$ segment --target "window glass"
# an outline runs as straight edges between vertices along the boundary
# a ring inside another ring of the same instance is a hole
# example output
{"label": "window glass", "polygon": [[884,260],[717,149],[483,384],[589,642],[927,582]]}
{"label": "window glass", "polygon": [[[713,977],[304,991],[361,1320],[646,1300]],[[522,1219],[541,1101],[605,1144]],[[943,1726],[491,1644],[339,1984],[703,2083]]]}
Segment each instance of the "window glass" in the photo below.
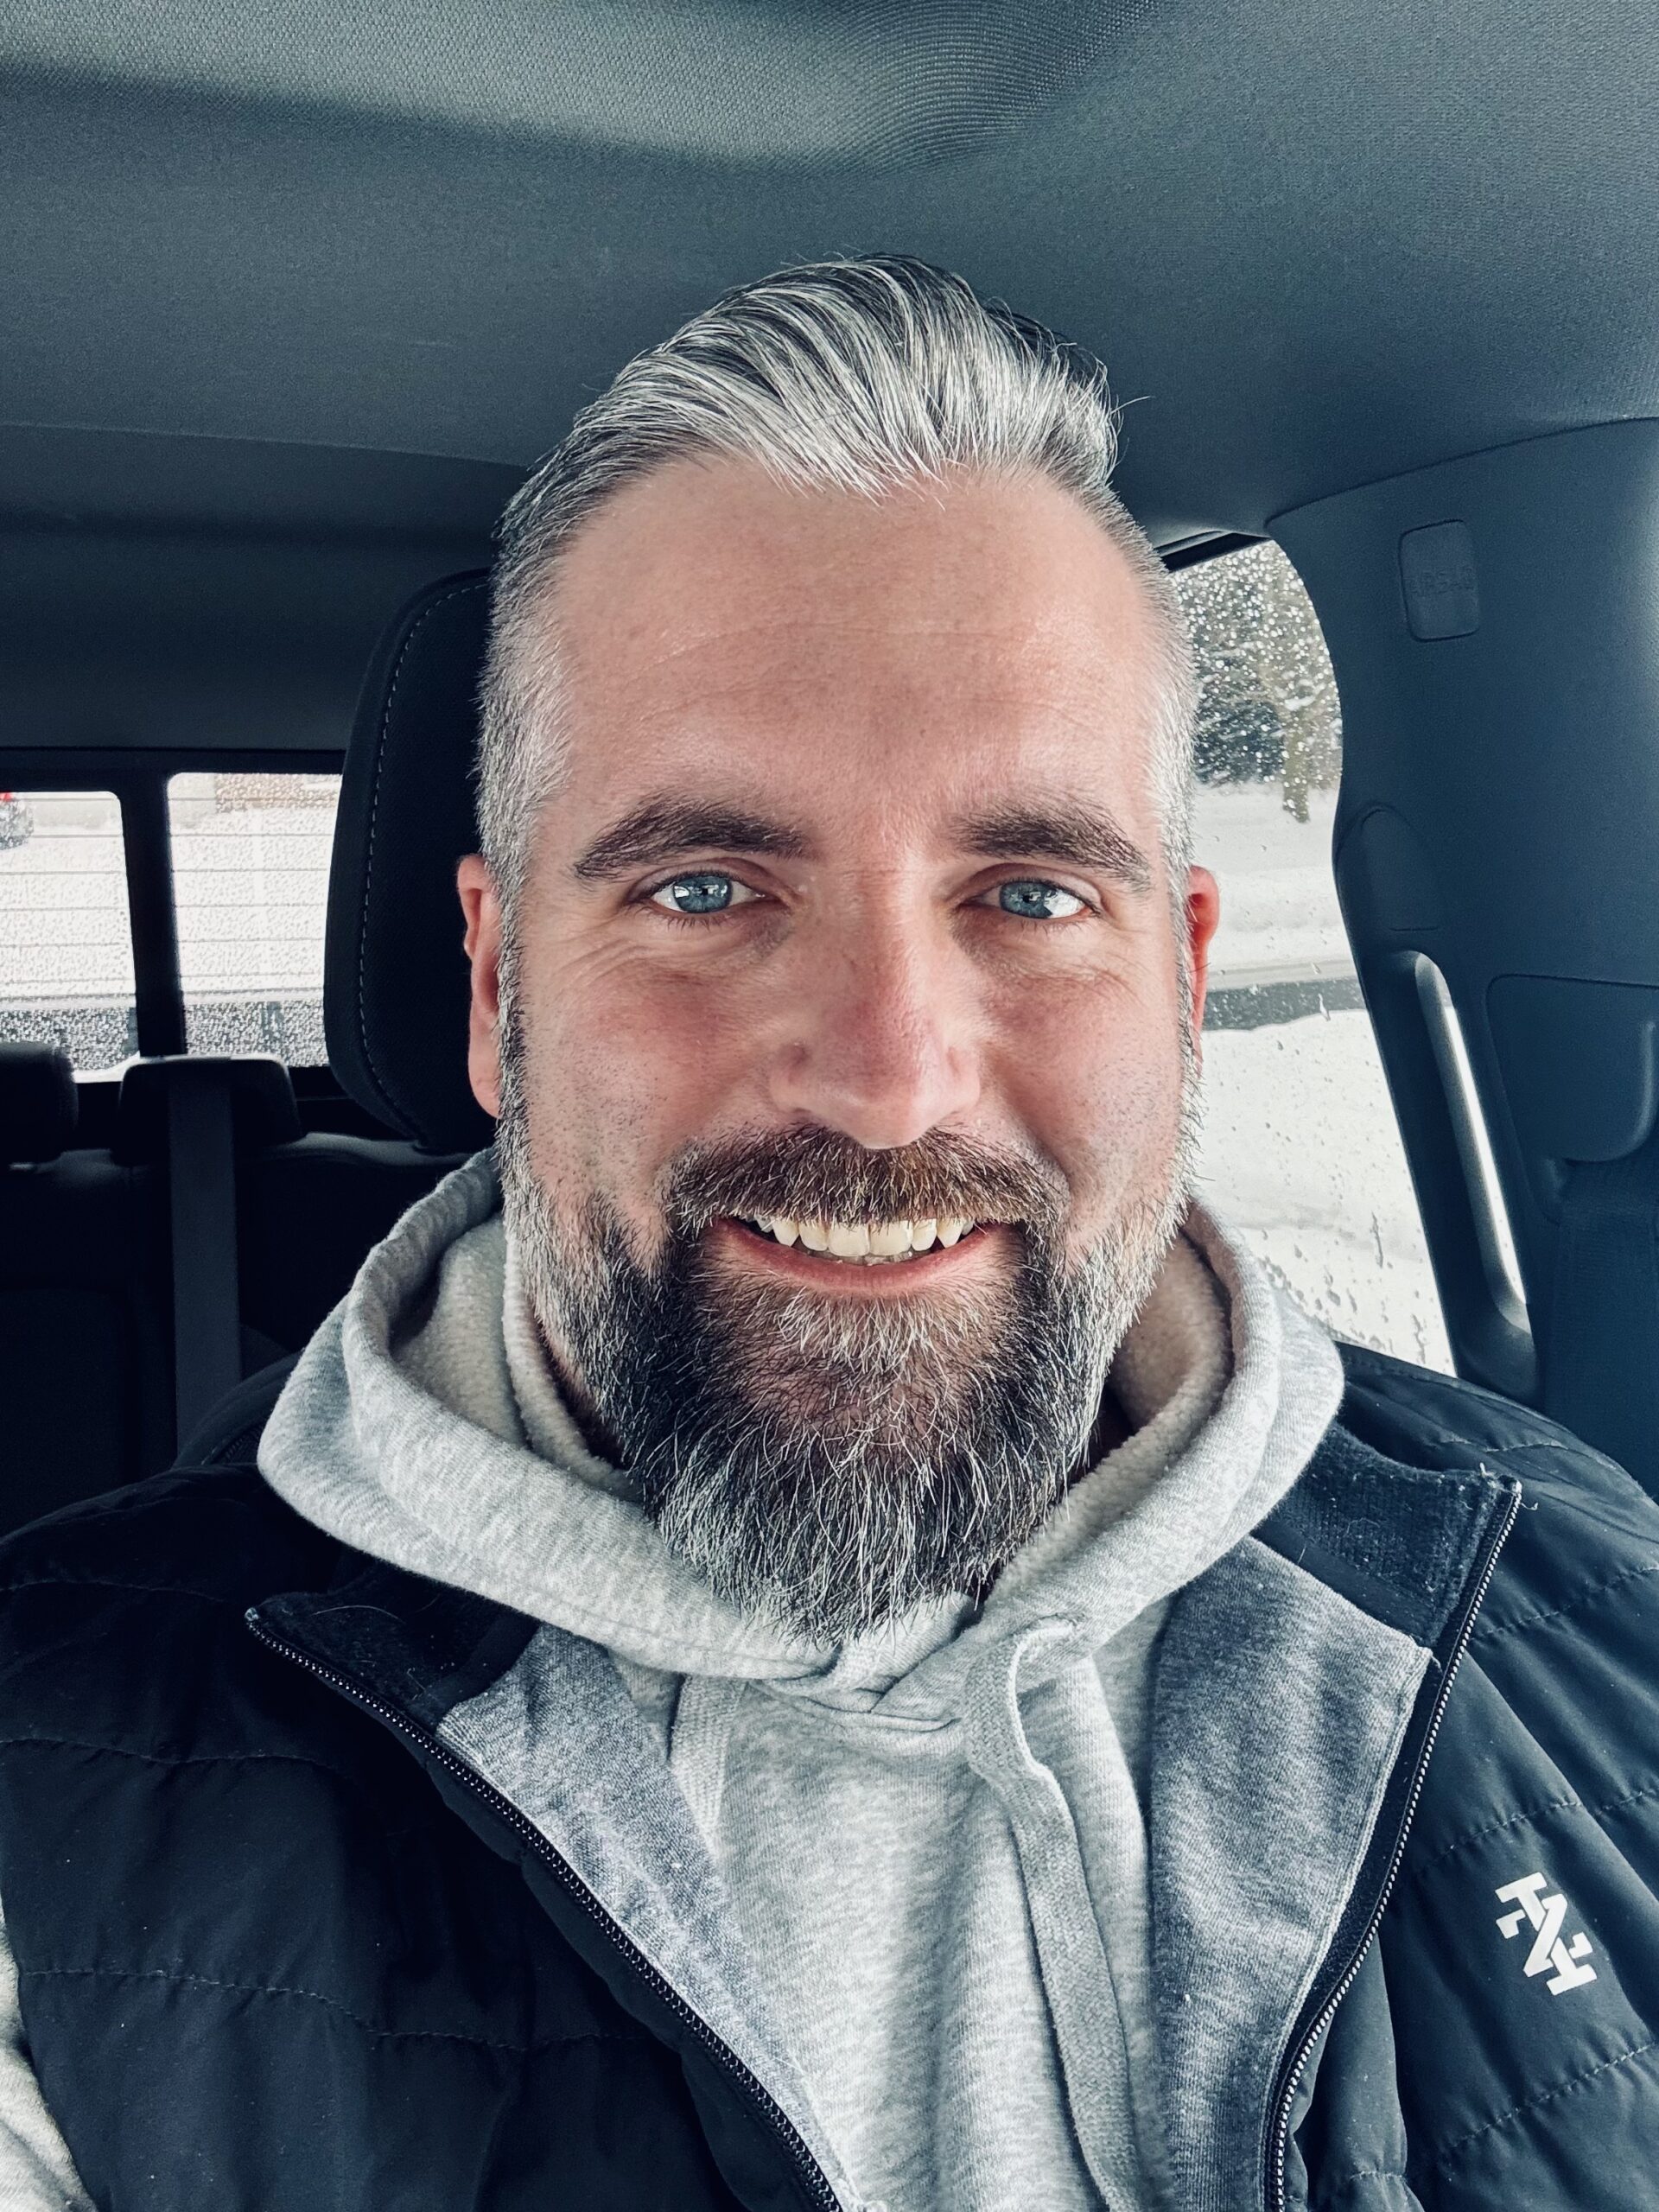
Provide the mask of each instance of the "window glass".
{"label": "window glass", "polygon": [[119,801],[108,791],[0,791],[0,1039],[54,1042],[67,1051],[77,1069],[92,1073],[115,1067],[137,1051],[134,972]]}
{"label": "window glass", "polygon": [[188,1049],[203,1052],[273,1052],[293,1065],[321,1065],[326,1058],[322,1020],[323,952],[328,868],[340,780],[336,774],[218,772],[179,774],[169,780],[169,815]]}
{"label": "window glass", "polygon": [[1286,556],[1265,543],[1182,569],[1174,576],[1192,628],[1204,687],[1196,746],[1195,857],[1217,877],[1222,920],[1212,949],[1204,1040],[1205,1131],[1200,1195],[1235,1224],[1267,1268],[1331,1333],[1450,1373],[1453,1367],[1404,1152],[1338,905],[1330,855],[1341,753],[1340,718],[1332,668],[1311,604]]}

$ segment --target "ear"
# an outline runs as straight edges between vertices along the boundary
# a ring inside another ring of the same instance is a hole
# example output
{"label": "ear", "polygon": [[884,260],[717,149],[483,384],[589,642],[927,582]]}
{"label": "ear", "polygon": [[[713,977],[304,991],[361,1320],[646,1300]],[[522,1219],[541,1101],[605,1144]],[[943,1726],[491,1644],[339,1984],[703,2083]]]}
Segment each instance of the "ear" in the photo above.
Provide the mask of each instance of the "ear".
{"label": "ear", "polygon": [[472,967],[468,1040],[468,1075],[474,1095],[489,1115],[499,1117],[500,1105],[499,1018],[499,964],[501,947],[501,914],[499,897],[488,868],[480,855],[470,855],[461,858],[457,869],[457,885],[465,921],[464,949]]}
{"label": "ear", "polygon": [[1209,950],[1220,921],[1219,886],[1210,870],[1197,865],[1190,868],[1185,906],[1188,941],[1193,983],[1192,1016],[1194,1047],[1201,1066],[1203,1019],[1207,992]]}

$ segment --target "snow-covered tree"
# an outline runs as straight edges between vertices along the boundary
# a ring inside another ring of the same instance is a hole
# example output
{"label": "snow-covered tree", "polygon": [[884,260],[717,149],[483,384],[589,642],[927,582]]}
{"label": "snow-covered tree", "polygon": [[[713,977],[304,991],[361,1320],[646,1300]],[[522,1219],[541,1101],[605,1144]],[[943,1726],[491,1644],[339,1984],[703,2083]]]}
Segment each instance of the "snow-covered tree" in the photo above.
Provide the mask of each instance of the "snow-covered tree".
{"label": "snow-covered tree", "polygon": [[1307,794],[1336,783],[1340,771],[1341,725],[1334,676],[1316,616],[1295,569],[1277,546],[1266,543],[1181,569],[1175,578],[1192,626],[1203,684],[1195,746],[1195,769],[1202,782],[1282,781],[1285,809],[1300,822],[1308,819]]}

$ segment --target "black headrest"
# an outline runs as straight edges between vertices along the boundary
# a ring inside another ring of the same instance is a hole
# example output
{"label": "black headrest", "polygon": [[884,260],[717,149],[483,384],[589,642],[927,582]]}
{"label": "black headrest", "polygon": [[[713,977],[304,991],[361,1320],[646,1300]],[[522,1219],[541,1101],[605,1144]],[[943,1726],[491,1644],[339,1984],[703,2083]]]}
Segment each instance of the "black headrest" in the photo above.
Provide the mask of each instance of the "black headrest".
{"label": "black headrest", "polygon": [[56,1159],[72,1141],[78,1120],[78,1098],[71,1060],[61,1049],[41,1042],[0,1042],[0,1164],[43,1163]]}
{"label": "black headrest", "polygon": [[291,1142],[303,1135],[290,1072],[282,1059],[265,1054],[221,1055],[191,1054],[133,1060],[124,1069],[118,1093],[113,1155],[118,1165],[135,1165],[165,1157],[168,1142],[168,1097],[172,1086],[183,1082],[222,1088],[231,1103],[233,1141],[238,1147],[250,1149]]}
{"label": "black headrest", "polygon": [[427,588],[402,611],[384,638],[364,682],[345,766],[329,889],[325,990],[325,1027],[329,1061],[344,1088],[372,1115],[421,1145],[439,1151],[472,1150],[489,1141],[493,1126],[471,1095],[466,1065],[469,976],[454,878],[459,858],[478,849],[471,779],[477,728],[476,696],[486,634],[489,580],[483,572],[454,575]]}

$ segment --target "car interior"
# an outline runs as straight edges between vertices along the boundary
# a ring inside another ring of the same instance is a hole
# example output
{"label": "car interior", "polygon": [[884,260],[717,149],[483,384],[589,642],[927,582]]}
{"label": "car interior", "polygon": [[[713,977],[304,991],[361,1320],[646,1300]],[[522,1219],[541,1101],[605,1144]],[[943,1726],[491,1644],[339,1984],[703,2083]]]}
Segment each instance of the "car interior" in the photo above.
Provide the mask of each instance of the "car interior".
{"label": "car interior", "polygon": [[[1268,550],[1312,604],[1340,705],[1340,779],[1302,836],[1340,917],[1340,961],[1274,957],[1220,982],[1208,1021],[1282,1043],[1344,1019],[1363,1025],[1453,1371],[1557,1420],[1659,1491],[1659,185],[1653,163],[1659,35],[1631,0],[1473,0],[1454,11],[1347,0],[1187,1],[696,0],[671,11],[632,0],[440,0],[421,11],[315,3],[115,11],[68,0],[0,16],[0,1530],[247,1437],[301,1348],[404,1208],[490,1136],[463,1065],[467,984],[453,871],[475,843],[470,767],[494,518],[622,361],[730,287],[793,261],[877,250],[921,255],[1100,356],[1124,410],[1118,490],[1183,580]],[[315,984],[275,983],[204,937],[194,862],[217,871],[216,912],[315,938]],[[1340,1080],[1265,1105],[1262,1184],[1322,1134],[1340,1148]],[[283,823],[315,859],[310,878],[270,850]],[[1337,1211],[1372,1207],[1362,1166]]]}

